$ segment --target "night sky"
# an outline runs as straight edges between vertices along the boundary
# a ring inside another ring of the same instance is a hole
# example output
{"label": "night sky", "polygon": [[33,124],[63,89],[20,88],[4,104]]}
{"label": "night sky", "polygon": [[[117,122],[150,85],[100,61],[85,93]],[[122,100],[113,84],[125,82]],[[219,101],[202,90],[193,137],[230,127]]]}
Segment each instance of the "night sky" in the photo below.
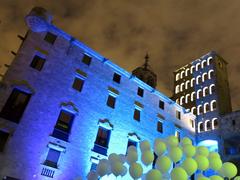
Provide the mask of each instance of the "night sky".
{"label": "night sky", "polygon": [[10,63],[13,58],[12,50],[16,52],[21,42],[17,37],[17,34],[25,35],[26,30],[26,26],[24,22],[24,16],[35,6],[41,6],[49,10],[54,15],[54,25],[83,42],[93,49],[123,68],[130,72],[135,68],[143,64],[146,51],[150,56],[150,64],[155,73],[158,75],[158,90],[170,96],[173,88],[173,76],[172,72],[176,69],[198,58],[212,50],[215,50],[220,55],[229,63],[228,68],[229,81],[232,99],[233,109],[240,109],[240,59],[240,0],[234,0],[230,1],[224,0],[210,0],[206,1],[200,0],[123,0],[38,0],[0,0],[0,53],[1,57],[0,62],[0,74],[5,71],[4,63]]}

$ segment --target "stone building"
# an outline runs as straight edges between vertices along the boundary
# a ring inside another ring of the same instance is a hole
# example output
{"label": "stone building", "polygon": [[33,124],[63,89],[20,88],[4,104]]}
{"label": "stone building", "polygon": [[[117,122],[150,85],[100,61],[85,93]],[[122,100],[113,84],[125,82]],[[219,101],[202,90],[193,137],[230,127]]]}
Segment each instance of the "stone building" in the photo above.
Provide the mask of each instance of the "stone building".
{"label": "stone building", "polygon": [[44,8],[35,7],[25,18],[28,30],[16,55],[1,82],[0,97],[0,178],[9,179],[13,178],[25,180],[42,179],[72,180],[81,177],[85,178],[90,169],[95,169],[99,159],[104,158],[112,152],[125,154],[128,146],[133,145],[137,146],[140,140],[149,140],[152,144],[155,137],[165,137],[174,134],[180,138],[187,136],[195,142],[195,129],[194,124],[195,116],[184,108],[160,92],[155,89],[157,77],[148,67],[147,58],[143,67],[136,68],[133,73],[129,73],[76,39],[56,27],[52,23],[52,17]]}

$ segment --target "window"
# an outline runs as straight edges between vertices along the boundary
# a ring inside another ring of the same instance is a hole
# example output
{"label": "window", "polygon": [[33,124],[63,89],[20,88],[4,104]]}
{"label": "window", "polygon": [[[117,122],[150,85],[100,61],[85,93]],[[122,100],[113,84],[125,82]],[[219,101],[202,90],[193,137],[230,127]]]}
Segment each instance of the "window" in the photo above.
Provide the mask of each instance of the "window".
{"label": "window", "polygon": [[113,77],[113,81],[119,83],[120,83],[121,79],[121,76],[119,74],[115,73],[114,73]]}
{"label": "window", "polygon": [[236,121],[234,120],[232,120],[232,126],[235,126],[236,125]]}
{"label": "window", "polygon": [[159,101],[159,108],[164,110],[164,101],[160,100]]}
{"label": "window", "polygon": [[96,171],[97,170],[97,166],[98,164],[94,162],[92,162],[91,166],[90,171]]}
{"label": "window", "polygon": [[194,120],[190,119],[190,123],[192,128],[194,128]]}
{"label": "window", "polygon": [[15,88],[12,92],[2,110],[0,114],[1,117],[16,123],[19,123],[20,120],[28,103],[30,99],[31,95],[25,92],[19,90]]}
{"label": "window", "polygon": [[71,113],[64,110],[60,110],[62,111],[60,113],[56,124],[52,135],[53,136],[59,139],[66,141],[68,141],[69,134],[71,130],[72,125],[75,115]]}
{"label": "window", "polygon": [[177,110],[176,113],[176,117],[177,119],[181,119],[181,112]]}
{"label": "window", "polygon": [[80,92],[81,92],[83,87],[84,82],[85,81],[79,78],[75,77],[72,87],[73,88]]}
{"label": "window", "polygon": [[142,97],[143,97],[144,91],[142,88],[138,87],[138,89],[137,94]]}
{"label": "window", "polygon": [[0,152],[3,152],[4,148],[9,136],[9,133],[5,132],[0,130]]}
{"label": "window", "polygon": [[50,32],[47,32],[46,36],[45,36],[44,40],[51,44],[55,44],[54,43],[57,37],[56,35]]}
{"label": "window", "polygon": [[82,59],[82,62],[87,65],[89,66],[91,63],[91,59],[93,59],[89,56],[85,54],[84,55]]}
{"label": "window", "polygon": [[128,141],[126,153],[127,154],[128,147],[133,146],[135,146],[137,149],[137,142],[133,140],[129,139],[128,140]]}
{"label": "window", "polygon": [[140,121],[140,110],[136,109],[134,111],[134,118],[136,121]]}
{"label": "window", "polygon": [[41,57],[37,55],[35,55],[30,65],[31,67],[39,71],[41,71],[46,60],[46,59]]}
{"label": "window", "polygon": [[107,155],[107,151],[110,138],[111,131],[102,127],[99,127],[97,135],[94,146],[93,151],[103,155]]}
{"label": "window", "polygon": [[161,133],[163,133],[163,123],[160,121],[158,121],[157,126],[157,131]]}
{"label": "window", "polygon": [[58,162],[61,152],[54,149],[50,148],[48,152],[47,158],[46,159],[44,163],[44,165],[49,166],[55,168],[59,167],[58,166]]}
{"label": "window", "polygon": [[112,107],[110,108],[115,108],[116,97],[115,97],[111,95],[109,95],[108,98],[107,102],[107,106]]}
{"label": "window", "polygon": [[179,143],[180,141],[180,134],[179,130],[176,130],[175,133],[176,138],[177,136]]}

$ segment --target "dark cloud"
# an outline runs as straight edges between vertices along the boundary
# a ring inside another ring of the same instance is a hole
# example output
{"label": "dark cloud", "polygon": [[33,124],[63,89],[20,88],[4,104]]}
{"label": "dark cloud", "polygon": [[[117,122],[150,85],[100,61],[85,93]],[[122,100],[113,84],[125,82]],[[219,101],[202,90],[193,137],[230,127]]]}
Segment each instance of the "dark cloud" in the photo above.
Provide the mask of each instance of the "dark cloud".
{"label": "dark cloud", "polygon": [[[42,6],[49,10],[54,16],[54,24],[61,29],[75,37],[114,62],[125,69],[131,71],[138,66],[143,64],[145,53],[148,51],[150,55],[150,62],[153,69],[158,74],[158,89],[170,96],[173,88],[173,77],[172,72],[176,69],[205,54],[212,50],[216,51],[228,62],[229,80],[234,109],[240,108],[240,95],[238,92],[240,88],[238,81],[240,74],[240,39],[238,38],[240,30],[239,20],[240,14],[239,8],[240,4],[239,0],[234,0],[230,2],[225,0],[210,0],[206,1],[198,0],[193,1],[189,0],[178,1],[174,0],[163,1],[157,0],[123,0],[119,1],[105,0],[90,0],[86,1],[82,0],[77,1],[75,0],[23,0],[19,1],[11,0],[0,0],[0,33],[1,39],[0,44],[1,64],[10,63],[13,57],[10,53],[11,50],[17,51],[20,41],[16,38],[17,34],[24,34],[27,29],[23,20],[25,15],[35,6]],[[0,69],[0,74],[5,70],[3,65]]]}

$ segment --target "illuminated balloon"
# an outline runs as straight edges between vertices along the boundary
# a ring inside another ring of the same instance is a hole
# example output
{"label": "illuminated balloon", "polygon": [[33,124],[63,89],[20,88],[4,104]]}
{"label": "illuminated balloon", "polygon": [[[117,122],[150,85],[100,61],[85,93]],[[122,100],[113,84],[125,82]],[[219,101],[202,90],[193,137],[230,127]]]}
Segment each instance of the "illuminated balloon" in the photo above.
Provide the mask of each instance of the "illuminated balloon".
{"label": "illuminated balloon", "polygon": [[119,155],[119,159],[122,164],[124,164],[126,161],[126,156],[123,154],[119,154],[118,157]]}
{"label": "illuminated balloon", "polygon": [[199,174],[197,178],[197,180],[210,180],[210,179],[201,174]]}
{"label": "illuminated balloon", "polygon": [[184,154],[188,157],[193,157],[196,153],[196,148],[192,145],[188,144],[183,146],[183,150]]}
{"label": "illuminated balloon", "polygon": [[134,146],[132,145],[128,147],[127,152],[133,151],[137,152],[137,148]]}
{"label": "illuminated balloon", "polygon": [[221,158],[220,155],[216,152],[209,152],[208,158]]}
{"label": "illuminated balloon", "polygon": [[194,159],[190,158],[186,158],[182,164],[182,166],[190,177],[192,174],[194,174],[198,167],[197,163]]}
{"label": "illuminated balloon", "polygon": [[187,145],[192,145],[192,140],[190,138],[186,137],[184,137],[181,141],[182,146]]}
{"label": "illuminated balloon", "polygon": [[119,156],[115,153],[111,153],[108,158],[108,159],[110,163],[110,164],[116,161],[120,161]]}
{"label": "illuminated balloon", "polygon": [[224,180],[221,176],[215,175],[211,176],[210,175],[210,180]]}
{"label": "illuminated balloon", "polygon": [[100,160],[97,166],[96,172],[97,172],[100,177],[104,176],[105,175],[109,172],[110,168],[110,165],[108,161],[109,160],[103,159],[101,160]]}
{"label": "illuminated balloon", "polygon": [[182,156],[182,150],[178,147],[173,147],[170,149],[169,156],[172,160],[172,161],[176,163],[177,162],[180,160],[181,160]]}
{"label": "illuminated balloon", "polygon": [[154,151],[158,157],[159,156],[160,156],[166,151],[167,147],[165,143],[161,141],[160,141],[154,144]]}
{"label": "illuminated balloon", "polygon": [[164,140],[160,138],[156,138],[154,141],[154,146],[159,143],[162,142],[164,142]]}
{"label": "illuminated balloon", "polygon": [[90,180],[98,180],[98,174],[94,171],[90,171],[87,176],[87,179]]}
{"label": "illuminated balloon", "polygon": [[133,165],[132,163],[129,169],[129,172],[131,176],[133,179],[137,179],[141,177],[143,172],[143,168],[142,168],[141,164],[137,163],[133,163]]}
{"label": "illuminated balloon", "polygon": [[111,170],[113,174],[117,177],[118,176],[122,173],[123,169],[123,166],[121,162],[120,161],[116,161],[112,163],[111,166]]}
{"label": "illuminated balloon", "polygon": [[153,162],[154,158],[154,155],[152,151],[148,150],[147,150],[143,152],[142,155],[141,159],[144,165],[148,166],[149,165]]}
{"label": "illuminated balloon", "polygon": [[214,156],[212,156],[208,158],[209,160],[209,168],[210,168],[216,171],[220,169],[222,166],[222,160],[221,159]]}
{"label": "illuminated balloon", "polygon": [[240,176],[237,176],[233,179],[236,180],[240,180]]}
{"label": "illuminated balloon", "polygon": [[120,174],[122,177],[126,175],[127,173],[127,168],[128,167],[124,166],[123,167],[121,174]]}
{"label": "illuminated balloon", "polygon": [[197,154],[200,155],[207,157],[209,154],[209,150],[204,146],[198,146],[197,149]]}
{"label": "illuminated balloon", "polygon": [[138,156],[137,152],[133,151],[131,151],[127,153],[127,163],[130,165],[138,160]]}
{"label": "illuminated balloon", "polygon": [[232,178],[237,175],[237,168],[233,163],[229,162],[225,162],[222,166],[223,172],[225,177]]}
{"label": "illuminated balloon", "polygon": [[169,170],[172,166],[172,162],[168,156],[161,156],[157,158],[156,164],[156,168],[162,172],[163,173],[165,173],[169,171]]}
{"label": "illuminated balloon", "polygon": [[161,172],[155,169],[153,169],[149,171],[146,175],[146,180],[161,180],[162,179],[162,175]]}
{"label": "illuminated balloon", "polygon": [[149,142],[146,140],[140,142],[140,146],[141,152],[143,152],[147,150],[150,150],[150,146],[151,147]]}
{"label": "illuminated balloon", "polygon": [[171,137],[170,135],[167,139],[167,142],[169,146],[178,146],[178,142],[179,144],[178,139],[177,137],[172,135]]}
{"label": "illuminated balloon", "polygon": [[209,166],[209,161],[205,156],[201,155],[197,155],[195,158],[196,161],[198,165],[198,169],[200,170],[204,170],[203,171],[207,169]]}
{"label": "illuminated balloon", "polygon": [[187,180],[188,178],[188,176],[186,172],[183,168],[179,167],[174,168],[171,172],[171,180],[181,180],[179,179],[183,180]]}

